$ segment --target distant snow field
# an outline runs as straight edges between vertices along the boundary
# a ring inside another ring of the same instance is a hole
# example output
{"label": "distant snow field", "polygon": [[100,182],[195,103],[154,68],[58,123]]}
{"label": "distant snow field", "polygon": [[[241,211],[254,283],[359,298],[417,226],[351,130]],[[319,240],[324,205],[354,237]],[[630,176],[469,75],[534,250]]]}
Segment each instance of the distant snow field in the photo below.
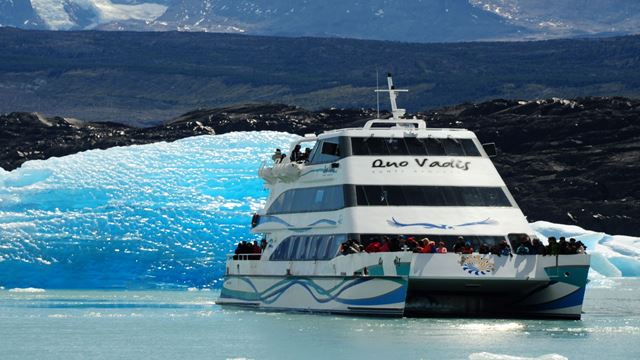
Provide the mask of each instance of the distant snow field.
{"label": "distant snow field", "polygon": [[[263,206],[267,193],[256,173],[263,159],[269,158],[275,148],[287,149],[297,135],[266,131],[193,137],[174,142],[88,151],[64,157],[28,162],[13,172],[0,170],[0,286],[7,288],[124,288],[169,287],[198,288],[217,287],[224,270],[225,255],[231,251],[237,241],[256,239],[249,231],[249,219],[252,213]],[[592,257],[591,279],[604,281],[609,277],[640,276],[640,238],[593,232],[574,226],[537,222],[531,225],[543,240],[548,236],[574,237],[587,245]]]}
{"label": "distant snow field", "polygon": [[90,21],[91,24],[82,28],[90,28],[101,24],[115,21],[136,20],[150,21],[154,20],[163,14],[166,10],[167,6],[154,3],[143,3],[135,5],[119,4],[115,4],[110,0],[31,0],[32,5],[37,14],[42,18],[51,30],[67,30],[72,28],[77,25],[77,19],[81,18],[85,21]]}

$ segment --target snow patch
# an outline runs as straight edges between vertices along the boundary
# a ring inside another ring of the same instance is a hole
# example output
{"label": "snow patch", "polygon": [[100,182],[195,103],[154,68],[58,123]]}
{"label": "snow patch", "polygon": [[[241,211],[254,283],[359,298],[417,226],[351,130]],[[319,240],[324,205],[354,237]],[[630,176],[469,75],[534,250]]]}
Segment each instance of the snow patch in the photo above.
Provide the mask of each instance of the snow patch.
{"label": "snow patch", "polygon": [[38,288],[29,287],[27,288],[13,288],[8,290],[9,292],[18,293],[44,293],[45,291],[44,289]]}
{"label": "snow patch", "polygon": [[45,22],[50,29],[55,30],[67,30],[79,27],[73,20],[74,14],[68,13],[74,8],[67,5],[72,5],[84,11],[88,11],[92,16],[93,22],[84,28],[92,28],[98,25],[111,22],[131,20],[152,21],[159,17],[167,10],[167,6],[154,3],[143,3],[134,5],[120,4],[115,4],[110,0],[31,0],[33,8],[36,12]]}
{"label": "snow patch", "polygon": [[469,360],[568,360],[568,358],[559,354],[548,354],[537,357],[529,357],[515,356],[503,354],[498,354],[486,352],[482,352],[469,355]]}

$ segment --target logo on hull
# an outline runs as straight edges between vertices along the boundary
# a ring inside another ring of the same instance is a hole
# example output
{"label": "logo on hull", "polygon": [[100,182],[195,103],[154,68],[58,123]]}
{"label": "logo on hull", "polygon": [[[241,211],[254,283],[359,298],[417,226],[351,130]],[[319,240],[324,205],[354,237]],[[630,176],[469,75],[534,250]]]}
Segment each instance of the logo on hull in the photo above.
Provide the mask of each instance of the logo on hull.
{"label": "logo on hull", "polygon": [[478,276],[485,275],[494,271],[495,265],[492,258],[484,258],[479,255],[462,255],[460,262],[463,270],[470,274]]}

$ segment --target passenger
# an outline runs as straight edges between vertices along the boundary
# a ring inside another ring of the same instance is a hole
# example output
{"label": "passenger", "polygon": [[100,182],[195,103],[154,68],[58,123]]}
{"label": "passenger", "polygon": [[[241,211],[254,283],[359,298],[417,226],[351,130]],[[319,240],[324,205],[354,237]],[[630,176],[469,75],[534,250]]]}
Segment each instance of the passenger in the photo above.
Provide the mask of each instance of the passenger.
{"label": "passenger", "polygon": [[578,248],[578,246],[575,238],[571,238],[569,239],[568,248],[568,253],[571,254],[577,254]]}
{"label": "passenger", "polygon": [[436,250],[437,253],[443,254],[447,253],[447,248],[445,246],[444,242],[439,242],[438,246]]}
{"label": "passenger", "polygon": [[351,242],[353,248],[359,253],[364,251],[364,247],[358,239],[352,239]]}
{"label": "passenger", "polygon": [[[532,254],[533,252],[533,246],[530,237],[527,235],[523,235],[521,239],[521,244],[524,244],[528,251],[527,254]],[[517,253],[517,250],[516,251]]]}
{"label": "passenger", "polygon": [[500,256],[501,252],[501,245],[499,244],[494,244],[490,249],[490,254],[495,255],[496,255]]}
{"label": "passenger", "polygon": [[472,254],[474,251],[474,247],[473,249],[472,245],[470,241],[466,241],[462,249],[462,253],[465,254]]}
{"label": "passenger", "polygon": [[559,254],[564,255],[569,254],[568,242],[567,242],[565,237],[560,237],[559,240],[558,244],[559,246]]}
{"label": "passenger", "polygon": [[375,253],[380,252],[381,245],[382,245],[380,241],[376,240],[375,240],[368,245],[367,245],[366,249],[365,249],[367,253]]}
{"label": "passenger", "polygon": [[587,246],[583,243],[581,241],[577,241],[577,253],[580,254],[585,254],[586,252]]}
{"label": "passenger", "polygon": [[340,249],[340,254],[344,255],[348,255],[353,253],[348,241],[346,241],[342,243]]}
{"label": "passenger", "polygon": [[507,242],[506,240],[503,240],[500,246],[500,255],[503,256],[512,256],[512,253],[511,248]]}
{"label": "passenger", "polygon": [[465,243],[464,239],[461,235],[457,240],[453,248],[453,251],[456,253],[462,253]]}
{"label": "passenger", "polygon": [[246,241],[242,241],[239,245],[239,254],[246,254],[248,253],[247,249],[248,245]]}
{"label": "passenger", "polygon": [[431,241],[427,238],[424,238],[423,241],[425,244],[425,246],[423,247],[421,252],[424,253],[431,253],[435,252],[436,249],[435,242]]}
{"label": "passenger", "polygon": [[401,251],[400,239],[405,237],[403,236],[399,236],[401,237],[393,237],[389,242],[389,248],[391,252],[396,252]]}
{"label": "passenger", "polygon": [[542,243],[538,238],[534,238],[532,242],[532,252],[530,252],[530,254],[535,255],[546,255],[546,251],[545,247]]}
{"label": "passenger", "polygon": [[290,156],[290,160],[293,162],[301,161],[302,155],[301,150],[300,152],[301,147],[299,144],[295,146]]}
{"label": "passenger", "polygon": [[416,241],[414,237],[408,237],[406,240],[405,244],[408,248],[409,250],[413,252],[419,245],[417,241]]}
{"label": "passenger", "polygon": [[268,243],[267,242],[266,238],[263,238],[260,243],[260,246],[261,250],[267,249],[266,248]]}
{"label": "passenger", "polygon": [[490,252],[490,247],[485,243],[484,243],[480,245],[479,250],[479,254],[489,254]]}
{"label": "passenger", "polygon": [[524,239],[523,239],[520,244],[517,248],[516,250],[516,254],[521,255],[529,255],[529,248],[527,245],[527,241]]}
{"label": "passenger", "polygon": [[302,155],[300,160],[305,162],[309,161],[311,153],[311,149],[307,147]]}
{"label": "passenger", "polygon": [[548,240],[548,244],[546,250],[546,254],[550,255],[555,256],[559,255],[560,249],[555,237],[549,237]]}
{"label": "passenger", "polygon": [[254,240],[252,247],[252,253],[255,254],[260,254],[262,253],[262,249],[256,240],[255,242]]}
{"label": "passenger", "polygon": [[382,242],[382,243],[379,249],[379,252],[389,252],[390,250],[390,241],[388,237],[386,236],[384,236]]}
{"label": "passenger", "polygon": [[280,149],[278,148],[277,148],[271,158],[275,163],[279,163],[280,162],[282,158],[282,154]]}

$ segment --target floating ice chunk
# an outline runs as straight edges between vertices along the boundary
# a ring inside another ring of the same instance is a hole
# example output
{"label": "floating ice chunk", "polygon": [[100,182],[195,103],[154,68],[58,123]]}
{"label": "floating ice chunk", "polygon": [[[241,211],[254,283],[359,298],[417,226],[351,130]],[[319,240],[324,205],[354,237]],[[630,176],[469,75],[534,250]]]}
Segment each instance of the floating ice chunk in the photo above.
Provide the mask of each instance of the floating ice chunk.
{"label": "floating ice chunk", "polygon": [[13,288],[8,290],[9,292],[18,293],[42,293],[46,291],[45,290],[40,288],[27,287],[29,288]]}
{"label": "floating ice chunk", "polygon": [[537,357],[529,357],[515,356],[503,354],[497,354],[486,352],[482,352],[469,355],[469,360],[568,360],[568,358],[559,354],[547,354]]}

